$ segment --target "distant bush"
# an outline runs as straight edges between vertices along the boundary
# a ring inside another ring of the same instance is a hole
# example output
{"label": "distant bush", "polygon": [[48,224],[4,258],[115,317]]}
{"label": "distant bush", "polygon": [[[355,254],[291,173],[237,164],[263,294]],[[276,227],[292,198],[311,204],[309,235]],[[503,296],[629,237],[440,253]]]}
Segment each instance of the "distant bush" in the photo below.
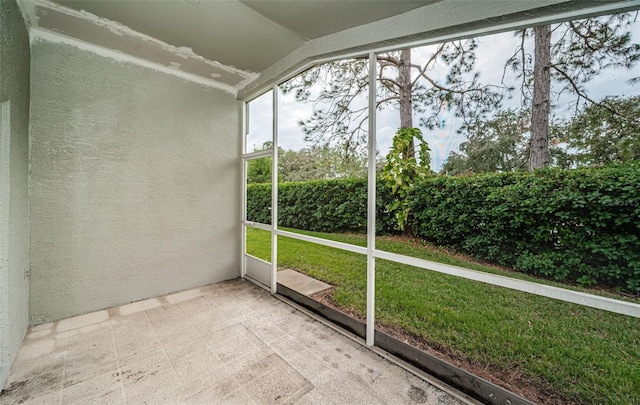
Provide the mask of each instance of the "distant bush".
{"label": "distant bush", "polygon": [[[529,173],[486,174],[463,177],[431,177],[419,181],[411,192],[410,199],[417,237],[436,244],[463,251],[477,258],[513,268],[521,272],[583,284],[603,283],[636,293],[640,292],[640,167],[636,163],[617,166],[571,170],[547,169]],[[365,178],[280,184],[279,189],[279,226],[325,232],[366,232],[367,184]],[[270,224],[271,184],[248,185],[248,220]],[[377,234],[397,233],[395,218],[384,211],[391,198],[389,191],[379,181],[377,207]]]}
{"label": "distant bush", "polygon": [[361,232],[366,231],[367,193],[367,184],[365,180],[357,179],[324,181],[323,180],[293,183],[284,183],[279,186],[279,226],[325,232]]}
{"label": "distant bush", "polygon": [[[278,188],[279,194],[279,226],[313,231],[328,232],[345,232],[362,233],[366,232],[367,222],[367,179],[339,179],[337,180],[319,180],[304,182],[281,183]],[[271,218],[271,184],[250,184],[247,188],[247,219],[251,221],[270,224]],[[385,187],[378,183],[378,195],[377,204],[380,220],[377,226],[377,232],[381,234],[394,233],[395,219],[385,215],[385,206],[390,200],[390,196]]]}
{"label": "distant bush", "polygon": [[251,221],[266,224],[271,224],[272,190],[271,184],[267,183],[261,184],[252,183],[247,185],[246,195],[247,194],[246,204],[247,210],[246,216],[248,221]]}

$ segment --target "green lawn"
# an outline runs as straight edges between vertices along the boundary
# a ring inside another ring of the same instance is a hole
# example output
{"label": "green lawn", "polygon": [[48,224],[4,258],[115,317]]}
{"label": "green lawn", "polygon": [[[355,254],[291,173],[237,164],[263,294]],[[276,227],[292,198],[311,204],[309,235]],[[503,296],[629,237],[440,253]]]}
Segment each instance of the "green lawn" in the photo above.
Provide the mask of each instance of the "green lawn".
{"label": "green lawn", "polygon": [[[471,281],[387,261],[376,260],[376,320],[384,324],[398,326],[420,337],[433,346],[445,348],[448,352],[484,367],[518,371],[531,381],[552,386],[565,399],[587,404],[640,404],[640,319],[615,314]],[[364,317],[366,304],[366,256],[287,238],[280,237],[278,248],[279,268],[292,268],[336,286],[334,296],[336,304],[355,311]],[[379,249],[500,274],[500,269],[485,266],[433,249],[426,248],[415,242],[379,238],[376,245]],[[247,252],[270,261],[270,237],[268,232],[247,228]],[[367,242],[364,236],[303,232],[307,234],[359,245]]]}

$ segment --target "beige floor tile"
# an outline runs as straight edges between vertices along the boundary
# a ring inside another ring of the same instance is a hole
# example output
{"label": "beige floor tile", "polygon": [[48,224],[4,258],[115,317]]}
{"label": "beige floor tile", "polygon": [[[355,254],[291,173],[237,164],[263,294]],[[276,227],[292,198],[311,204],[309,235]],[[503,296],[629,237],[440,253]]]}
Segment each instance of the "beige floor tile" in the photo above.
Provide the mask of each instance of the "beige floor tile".
{"label": "beige floor tile", "polygon": [[272,403],[307,404],[328,404],[423,403],[441,405],[461,404],[456,399],[378,356],[367,349],[275,298],[265,291],[245,281],[233,280],[105,310],[34,327],[29,330],[0,398],[2,404],[172,404],[268,404]]}
{"label": "beige floor tile", "polygon": [[163,349],[157,349],[152,351],[136,356],[121,360],[120,361],[120,369],[124,382],[141,380],[146,375],[160,370],[172,368],[171,364],[166,354]]}
{"label": "beige floor tile", "polygon": [[[133,303],[121,306],[114,312],[116,316],[128,316],[133,314],[142,313],[147,309],[141,300]],[[160,303],[157,304],[160,306]]]}
{"label": "beige floor tile", "polygon": [[178,306],[174,305],[166,305],[147,310],[146,313],[150,321],[155,325],[182,320],[184,317],[184,315]]}
{"label": "beige floor tile", "polygon": [[197,313],[201,312],[205,312],[209,310],[213,309],[207,300],[205,300],[200,294],[199,296],[180,302],[176,305],[181,309],[185,316],[189,317]]}
{"label": "beige floor tile", "polygon": [[121,342],[129,342],[133,340],[145,340],[152,337],[157,337],[156,330],[149,320],[145,318],[145,319],[138,321],[131,321],[127,318],[120,318],[113,327],[112,330],[114,340],[117,344]]}
{"label": "beige floor tile", "polygon": [[273,317],[282,318],[286,316],[288,310],[292,308],[281,301],[277,300],[272,300],[269,302],[262,303],[259,305],[257,305],[252,308],[253,310],[263,316],[268,317]]}
{"label": "beige floor tile", "polygon": [[224,398],[229,397],[234,393],[240,389],[240,385],[230,376],[225,376],[222,378],[215,378],[217,373],[213,372],[210,381],[212,382],[210,386],[202,390],[187,398],[187,404],[224,404]]}
{"label": "beige floor tile", "polygon": [[295,401],[295,405],[334,405],[331,401],[326,398],[322,397],[322,395],[318,393],[317,389],[312,389],[304,395]]}
{"label": "beige floor tile", "polygon": [[193,314],[188,317],[189,322],[197,329],[201,336],[205,336],[234,324],[216,310],[210,308],[209,310],[200,312]]}
{"label": "beige floor tile", "polygon": [[91,378],[85,379],[77,383],[65,387],[62,391],[62,403],[67,404],[72,404],[86,401],[110,392],[118,390],[121,388],[121,376],[118,369],[115,369]]}
{"label": "beige floor tile", "polygon": [[25,356],[21,356],[22,348],[13,365],[9,376],[7,382],[22,381],[29,380],[33,377],[37,377],[41,378],[46,374],[63,376],[67,355],[67,351],[63,349],[57,349],[48,354],[33,358]]}
{"label": "beige floor tile", "polygon": [[254,343],[251,339],[244,335],[241,335],[219,342],[215,346],[215,352],[223,363],[228,363],[237,359],[250,352],[259,350],[259,346]]}
{"label": "beige floor tile", "polygon": [[341,404],[365,405],[374,404],[386,404],[373,389],[355,374],[348,372],[344,372],[337,370],[331,370],[315,378],[314,383],[315,388],[322,397],[326,398],[331,402]]}
{"label": "beige floor tile", "polygon": [[45,323],[37,325],[34,326],[30,328],[30,331],[36,332],[34,331],[50,330],[54,329],[55,324],[52,322],[48,322],[50,323]]}
{"label": "beige floor tile", "polygon": [[163,387],[157,390],[145,388],[139,395],[131,397],[131,393],[127,391],[127,405],[177,405],[184,404],[186,398],[183,392],[179,388]]}
{"label": "beige floor tile", "polygon": [[[140,328],[145,327],[152,327],[151,322],[145,310],[139,312],[132,313],[125,315],[117,315],[112,317],[113,320],[116,321],[113,326],[113,330],[116,331],[120,329]],[[120,312],[117,308],[112,312]]]}
{"label": "beige floor tile", "polygon": [[3,395],[0,399],[0,403],[4,405],[18,405],[22,404],[35,405],[60,405],[62,397],[62,390],[56,390],[45,393],[24,392],[18,396],[13,393],[5,394],[3,391]]}
{"label": "beige floor tile", "polygon": [[209,373],[223,365],[218,356],[212,352],[206,345],[202,350],[196,352],[190,353],[190,355],[173,362],[173,366],[178,376],[179,380],[183,383]]}
{"label": "beige floor tile", "polygon": [[241,320],[246,317],[253,315],[253,313],[256,311],[244,303],[237,303],[233,305],[229,305],[221,308],[215,308],[219,313],[226,318],[231,321],[236,321]]}
{"label": "beige floor tile", "polygon": [[351,340],[340,335],[338,334],[332,336],[332,338],[306,346],[309,351],[315,354],[328,363],[334,368],[339,368],[342,363],[352,361],[359,345]]}
{"label": "beige floor tile", "polygon": [[199,287],[194,289],[188,290],[177,293],[172,294],[165,296],[165,298],[169,304],[178,304],[192,299],[198,297],[203,296]]}
{"label": "beige floor tile", "polygon": [[285,361],[275,353],[272,353],[265,356],[258,356],[254,359],[243,366],[233,373],[233,375],[239,383],[246,384],[255,380],[256,379],[261,377],[270,371],[277,367],[283,366],[287,365]]}
{"label": "beige floor tile", "polygon": [[387,403],[391,402],[406,404],[424,403],[431,404],[447,404],[450,397],[446,398],[445,402],[440,401],[438,397],[438,389],[418,378],[410,375],[404,376],[397,373],[384,373],[375,380],[375,384],[370,384],[373,391],[382,401]]}
{"label": "beige floor tile", "polygon": [[305,347],[298,343],[293,337],[287,335],[283,337],[274,341],[268,345],[270,348],[272,350],[284,359],[288,361],[296,357],[301,353],[306,351]]}
{"label": "beige floor tile", "polygon": [[225,364],[226,367],[230,374],[233,375],[244,370],[249,367],[254,363],[256,363],[260,361],[264,358],[270,355],[275,354],[267,348],[246,353],[242,356],[230,362]]}
{"label": "beige floor tile", "polygon": [[71,318],[66,318],[55,322],[55,326],[54,326],[57,333],[60,333],[68,331],[71,329]]}
{"label": "beige floor tile", "polygon": [[117,341],[115,346],[118,359],[121,361],[128,358],[142,355],[153,352],[158,350],[162,350],[162,346],[160,341],[154,333],[152,335],[136,336],[131,336],[131,341]]}
{"label": "beige floor tile", "polygon": [[344,371],[351,372],[360,377],[367,384],[373,385],[388,374],[396,375],[400,371],[394,369],[396,366],[366,348],[362,347],[352,354],[352,360],[340,362],[340,370]]}
{"label": "beige floor tile", "polygon": [[100,394],[82,401],[76,403],[78,404],[87,405],[126,405],[126,400],[123,389],[120,387],[115,390]]}
{"label": "beige floor tile", "polygon": [[42,330],[36,331],[32,330],[28,331],[26,336],[25,338],[29,340],[33,340],[51,336],[53,331],[52,329],[44,329]]}
{"label": "beige floor tile", "polygon": [[50,338],[35,340],[37,341],[25,341],[18,354],[17,359],[22,360],[27,360],[49,355],[53,354],[56,349],[56,342],[55,338],[51,337]]}
{"label": "beige floor tile", "polygon": [[[264,342],[268,344],[277,341],[290,337],[283,330],[278,327],[274,325],[261,325],[249,328],[253,333]],[[243,322],[244,325],[246,325],[250,322]]]}
{"label": "beige floor tile", "polygon": [[157,298],[151,298],[140,301],[142,303],[146,310],[149,310],[164,305],[164,304],[161,299]]}
{"label": "beige floor tile", "polygon": [[198,336],[182,344],[174,346],[170,348],[164,349],[167,355],[172,364],[197,352],[207,349],[211,350],[206,341],[201,337]]}
{"label": "beige floor tile", "polygon": [[69,338],[68,342],[70,355],[88,351],[105,350],[113,347],[114,343],[113,333],[110,326],[83,332],[79,330],[77,334]]}
{"label": "beige floor tile", "polygon": [[204,369],[200,372],[193,373],[187,378],[182,378],[180,383],[186,397],[188,398],[200,392],[213,389],[217,397],[222,397],[235,390],[239,387],[236,381],[231,379],[228,371],[224,366],[220,366],[212,369]]}
{"label": "beige floor tile", "polygon": [[143,373],[139,371],[134,371],[130,374],[123,373],[123,381],[126,398],[129,403],[141,403],[145,402],[150,404],[157,403],[154,401],[180,401],[184,397],[183,393],[179,390],[180,386],[177,375],[172,367],[168,367]]}
{"label": "beige floor tile", "polygon": [[260,404],[292,403],[313,388],[311,384],[293,369],[286,365],[275,368],[258,378],[245,385],[245,390],[251,399]]}
{"label": "beige floor tile", "polygon": [[203,291],[202,297],[209,302],[209,303],[213,308],[218,310],[226,307],[236,305],[242,302],[240,298],[232,295],[226,290],[222,288],[215,288],[208,291],[204,290]]}
{"label": "beige floor tile", "polygon": [[236,323],[229,326],[204,336],[205,340],[210,347],[215,350],[221,342],[234,338],[238,336],[244,335],[248,333],[248,329],[242,323]]}
{"label": "beige floor tile", "polygon": [[7,404],[17,404],[28,403],[32,401],[39,403],[53,403],[60,401],[64,369],[64,359],[61,361],[48,361],[44,359],[38,359],[14,365],[6,383],[0,399],[0,403]]}
{"label": "beige floor tile", "polygon": [[314,380],[322,374],[332,369],[331,365],[310,351],[304,351],[288,361],[288,363],[302,375],[309,380]]}
{"label": "beige floor tile", "polygon": [[180,322],[167,325],[162,328],[156,328],[156,332],[162,346],[167,349],[181,345],[190,341],[201,337],[199,332],[189,323],[185,319]]}
{"label": "beige floor tile", "polygon": [[221,402],[225,405],[259,405],[249,397],[250,396],[241,389],[239,389],[224,397]]}
{"label": "beige floor tile", "polygon": [[69,318],[70,324],[70,329],[79,329],[86,326],[97,324],[107,321],[109,318],[109,314],[107,310],[98,311],[74,317]]}
{"label": "beige floor tile", "polygon": [[64,387],[71,385],[76,384],[82,381],[93,378],[118,368],[118,361],[114,345],[113,344],[106,346],[97,345],[94,347],[88,346],[76,347],[72,342],[66,362],[64,378]]}

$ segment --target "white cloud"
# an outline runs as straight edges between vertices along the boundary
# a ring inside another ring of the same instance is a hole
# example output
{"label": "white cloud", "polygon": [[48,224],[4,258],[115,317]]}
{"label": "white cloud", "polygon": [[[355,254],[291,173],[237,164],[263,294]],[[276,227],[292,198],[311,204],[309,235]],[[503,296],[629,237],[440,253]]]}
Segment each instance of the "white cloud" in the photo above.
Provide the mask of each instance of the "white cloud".
{"label": "white cloud", "polygon": [[248,119],[248,125],[246,139],[246,151],[251,152],[262,147],[264,143],[273,140],[273,125],[272,92],[270,91],[247,103]]}
{"label": "white cloud", "polygon": [[309,103],[302,103],[296,102],[294,94],[279,94],[279,118],[278,122],[279,134],[278,145],[286,150],[299,150],[308,146],[304,139],[304,134],[298,122],[308,119],[313,113],[313,106]]}

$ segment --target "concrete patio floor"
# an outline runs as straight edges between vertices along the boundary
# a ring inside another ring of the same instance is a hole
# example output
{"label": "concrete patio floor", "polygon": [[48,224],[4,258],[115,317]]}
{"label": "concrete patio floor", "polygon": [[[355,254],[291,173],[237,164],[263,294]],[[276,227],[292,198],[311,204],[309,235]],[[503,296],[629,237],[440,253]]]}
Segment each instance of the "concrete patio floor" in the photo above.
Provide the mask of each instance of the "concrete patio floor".
{"label": "concrete patio floor", "polygon": [[440,389],[400,367],[308,315],[272,296],[266,291],[246,281],[238,279],[117,307],[30,328],[0,398],[1,404],[269,404],[276,403],[299,404],[400,404],[404,403],[463,404],[463,399]]}

